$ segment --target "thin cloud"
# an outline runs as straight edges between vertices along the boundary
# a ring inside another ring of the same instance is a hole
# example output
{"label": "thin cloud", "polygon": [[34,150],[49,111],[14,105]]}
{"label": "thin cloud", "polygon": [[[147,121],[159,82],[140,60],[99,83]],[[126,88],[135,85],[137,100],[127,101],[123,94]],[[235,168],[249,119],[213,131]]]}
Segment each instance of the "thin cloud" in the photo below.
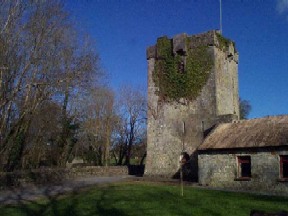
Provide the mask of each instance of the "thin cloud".
{"label": "thin cloud", "polygon": [[277,2],[276,9],[279,14],[282,14],[288,11],[288,0],[277,0]]}

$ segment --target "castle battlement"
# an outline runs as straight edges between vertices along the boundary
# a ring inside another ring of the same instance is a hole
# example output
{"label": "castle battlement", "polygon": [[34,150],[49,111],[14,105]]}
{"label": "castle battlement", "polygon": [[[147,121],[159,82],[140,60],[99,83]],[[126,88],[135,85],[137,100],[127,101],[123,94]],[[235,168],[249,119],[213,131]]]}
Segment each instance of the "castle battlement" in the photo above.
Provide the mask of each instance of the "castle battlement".
{"label": "castle battlement", "polygon": [[[171,40],[171,44],[173,47],[173,54],[180,53],[186,54],[188,49],[191,49],[196,48],[200,46],[213,46],[218,48],[225,52],[226,56],[226,58],[231,58],[231,60],[235,60],[238,64],[238,55],[234,42],[230,40],[225,38],[216,30],[212,30],[207,32],[194,35],[190,35],[190,36],[185,33],[182,33],[174,36],[174,37],[169,40]],[[147,48],[146,52],[146,56],[147,60],[151,58],[159,58],[159,57],[157,53],[157,45],[155,45]],[[163,36],[158,38],[158,40],[162,38],[168,38],[167,36]]]}

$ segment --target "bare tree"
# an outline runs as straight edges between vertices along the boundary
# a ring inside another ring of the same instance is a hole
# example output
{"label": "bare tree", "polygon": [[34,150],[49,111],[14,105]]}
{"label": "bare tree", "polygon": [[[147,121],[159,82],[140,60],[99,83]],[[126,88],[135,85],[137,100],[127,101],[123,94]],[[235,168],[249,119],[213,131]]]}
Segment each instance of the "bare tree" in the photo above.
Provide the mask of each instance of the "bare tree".
{"label": "bare tree", "polygon": [[14,0],[10,1],[1,1],[0,6],[0,112],[0,153],[6,164],[6,170],[12,170],[21,166],[21,159],[23,156],[28,132],[32,122],[33,116],[45,101],[53,100],[62,106],[61,119],[61,134],[57,141],[58,150],[62,153],[57,164],[64,165],[73,147],[73,131],[71,129],[75,123],[75,118],[68,111],[73,110],[70,101],[70,97],[75,94],[82,94],[89,85],[89,81],[95,80],[95,76],[99,71],[97,66],[98,58],[88,44],[80,43],[77,39],[77,35],[70,21],[68,15],[60,1],[52,0],[35,1],[21,0]]}
{"label": "bare tree", "polygon": [[117,118],[114,108],[114,92],[106,87],[100,87],[102,88],[92,89],[82,103],[85,101],[85,106],[83,106],[81,111],[82,115],[82,123],[81,130],[80,139],[78,147],[86,149],[86,156],[92,157],[91,160],[96,160],[98,165],[103,165],[108,166],[110,157],[110,147],[111,135],[114,128],[115,122]]}
{"label": "bare tree", "polygon": [[145,136],[146,126],[146,98],[143,93],[139,90],[135,88],[129,86],[125,86],[120,89],[119,93],[120,93],[118,105],[119,115],[118,125],[116,137],[114,143],[114,156],[117,160],[118,157],[117,164],[119,165],[123,164],[123,160],[125,159],[124,164],[129,166],[132,150],[133,145],[137,143]]}
{"label": "bare tree", "polygon": [[58,148],[56,144],[57,140],[61,134],[62,112],[60,105],[52,101],[44,101],[32,116],[31,125],[26,135],[26,145],[24,146],[24,150],[22,160],[22,169],[33,168],[37,168],[41,166],[56,166],[61,153]]}

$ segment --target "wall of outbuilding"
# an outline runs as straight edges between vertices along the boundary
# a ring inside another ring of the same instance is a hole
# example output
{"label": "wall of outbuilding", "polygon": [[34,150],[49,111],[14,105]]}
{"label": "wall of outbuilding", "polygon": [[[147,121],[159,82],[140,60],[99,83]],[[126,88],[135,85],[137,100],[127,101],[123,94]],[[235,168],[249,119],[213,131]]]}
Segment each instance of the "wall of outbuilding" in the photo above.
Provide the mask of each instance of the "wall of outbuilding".
{"label": "wall of outbuilding", "polygon": [[[288,155],[288,150],[274,151],[263,150],[263,151],[248,151],[241,151],[235,152],[227,151],[199,152],[198,157],[198,161],[199,171],[198,169],[199,184],[212,187],[232,189],[247,191],[255,191],[263,193],[282,195],[288,195],[288,182],[280,181],[280,166],[279,155]],[[249,155],[251,158],[251,179],[248,181],[242,181],[237,178],[237,157],[242,155]]]}

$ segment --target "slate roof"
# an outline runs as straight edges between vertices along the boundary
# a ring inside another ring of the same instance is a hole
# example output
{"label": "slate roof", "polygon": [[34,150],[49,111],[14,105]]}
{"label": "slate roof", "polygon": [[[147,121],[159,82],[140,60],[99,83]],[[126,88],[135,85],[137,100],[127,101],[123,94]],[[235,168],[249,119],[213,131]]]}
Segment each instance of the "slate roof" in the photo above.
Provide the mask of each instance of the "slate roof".
{"label": "slate roof", "polygon": [[288,115],[282,115],[280,116],[274,116],[262,118],[247,120],[243,120],[232,123],[227,123],[218,125],[208,136],[200,146],[199,146],[198,150],[221,149],[244,148],[263,147],[288,146]]}

